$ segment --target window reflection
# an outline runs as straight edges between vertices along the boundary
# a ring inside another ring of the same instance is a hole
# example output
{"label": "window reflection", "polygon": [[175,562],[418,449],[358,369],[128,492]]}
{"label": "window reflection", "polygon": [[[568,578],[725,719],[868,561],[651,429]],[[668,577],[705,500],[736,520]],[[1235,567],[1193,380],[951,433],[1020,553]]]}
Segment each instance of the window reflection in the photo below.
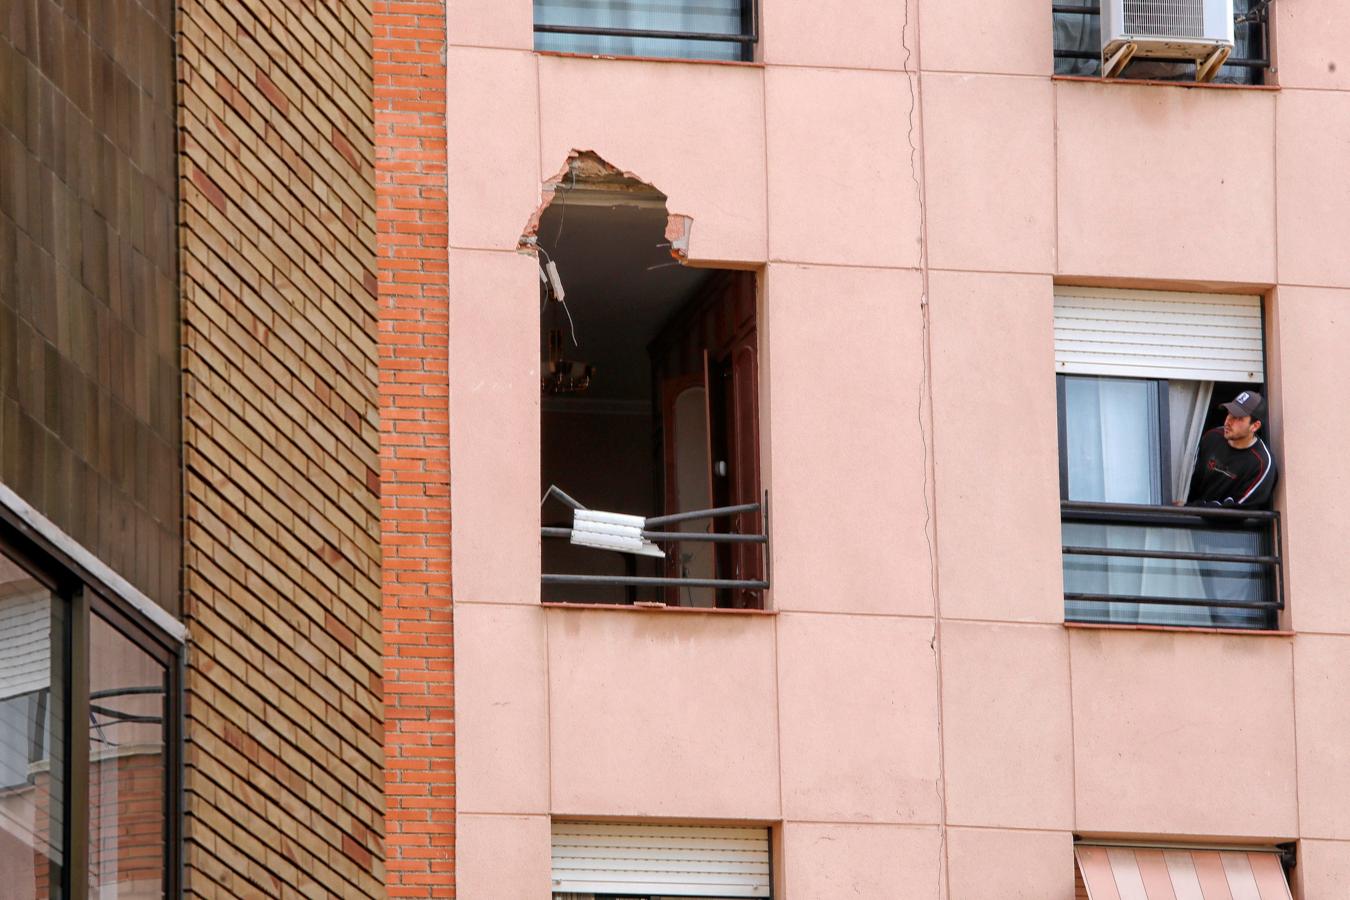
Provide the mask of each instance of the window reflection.
{"label": "window reflection", "polygon": [[165,667],[97,615],[90,618],[89,815],[89,897],[104,900],[145,900],[164,897],[165,823]]}
{"label": "window reflection", "polygon": [[54,602],[51,593],[15,564],[0,556],[0,893],[15,900],[43,900],[60,895],[63,858],[62,761],[64,754],[60,716],[64,691],[60,649],[64,644],[63,606]]}

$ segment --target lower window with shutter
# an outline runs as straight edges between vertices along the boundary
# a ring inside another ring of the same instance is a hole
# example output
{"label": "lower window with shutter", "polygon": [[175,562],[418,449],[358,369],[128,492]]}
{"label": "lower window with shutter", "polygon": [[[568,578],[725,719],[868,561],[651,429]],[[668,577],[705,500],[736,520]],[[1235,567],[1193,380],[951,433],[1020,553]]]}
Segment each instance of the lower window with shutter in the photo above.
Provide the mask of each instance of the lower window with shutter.
{"label": "lower window with shutter", "polygon": [[769,828],[759,827],[567,821],[557,821],[552,824],[552,900],[662,900],[681,896],[729,900],[733,898],[768,898],[772,896]]}

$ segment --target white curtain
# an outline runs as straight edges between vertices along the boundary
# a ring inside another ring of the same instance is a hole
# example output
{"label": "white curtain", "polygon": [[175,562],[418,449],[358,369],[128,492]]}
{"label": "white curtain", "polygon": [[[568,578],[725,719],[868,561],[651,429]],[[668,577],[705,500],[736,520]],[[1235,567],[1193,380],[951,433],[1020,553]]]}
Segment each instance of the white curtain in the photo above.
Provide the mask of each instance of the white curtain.
{"label": "white curtain", "polygon": [[[1065,380],[1065,417],[1069,500],[1150,505],[1162,503],[1157,382],[1142,380],[1070,377]],[[1141,560],[1104,557],[1065,556],[1065,592],[1129,596],[1141,594]],[[1134,527],[1089,523],[1064,523],[1065,544],[1106,548],[1145,549],[1146,530]],[[1139,604],[1120,602],[1073,602],[1067,610],[1073,618],[1103,618],[1112,622],[1138,622]]]}
{"label": "white curtain", "polygon": [[1172,474],[1172,499],[1184,502],[1188,497],[1190,482],[1198,452],[1198,444],[1203,432],[1213,393],[1214,381],[1204,381],[1200,382],[1174,380],[1169,382],[1169,426],[1171,442],[1170,455]]}
{"label": "white curtain", "polygon": [[[647,30],[737,35],[741,30],[741,0],[534,0],[534,23],[599,28]],[[568,52],[634,56],[718,59],[740,59],[739,45],[728,42],[565,34],[538,33],[535,38],[536,49]]]}
{"label": "white curtain", "polygon": [[[1171,380],[1168,384],[1170,491],[1172,500],[1186,501],[1213,389],[1213,382]],[[1140,587],[1142,595],[1202,598],[1207,596],[1199,562],[1188,560],[1151,561],[1143,568]],[[1139,615],[1154,624],[1212,625],[1211,610],[1201,607],[1151,605]],[[1144,545],[1148,549],[1175,552],[1194,552],[1196,548],[1192,532],[1184,528],[1146,528]]]}

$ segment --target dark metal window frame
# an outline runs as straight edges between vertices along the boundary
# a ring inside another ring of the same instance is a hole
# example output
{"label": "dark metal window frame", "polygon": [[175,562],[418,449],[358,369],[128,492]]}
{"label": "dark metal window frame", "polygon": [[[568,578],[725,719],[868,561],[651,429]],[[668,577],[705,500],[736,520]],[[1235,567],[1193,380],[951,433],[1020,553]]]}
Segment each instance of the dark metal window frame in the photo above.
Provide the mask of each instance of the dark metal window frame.
{"label": "dark metal window frame", "polygon": [[[741,14],[740,32],[733,34],[701,32],[687,32],[656,29],[636,29],[542,24],[535,22],[532,29],[535,34],[579,35],[584,36],[688,41],[738,44],[740,52],[740,62],[752,62],[755,58],[755,51],[759,38],[759,0],[740,0]],[[683,60],[699,62],[699,57],[679,57]],[[661,57],[649,57],[639,54],[638,58],[665,58]],[[586,54],[579,55],[597,55],[606,56],[611,54]]]}
{"label": "dark metal window frame", "polygon": [[[1229,57],[1222,65],[1243,68],[1267,70],[1271,67],[1269,12],[1270,2],[1258,5],[1256,12],[1247,15],[1256,15],[1255,19],[1236,20],[1236,27],[1257,27],[1258,41],[1260,55],[1256,57]],[[1082,4],[1064,3],[1052,3],[1052,16],[1065,15],[1100,16],[1100,0],[1088,0]],[[1056,48],[1052,51],[1055,59],[1100,60],[1100,53]],[[1148,57],[1151,62],[1193,63],[1192,59],[1180,57],[1175,58]],[[1266,80],[1262,74],[1262,84]]]}
{"label": "dark metal window frame", "polygon": [[62,723],[64,745],[62,802],[64,859],[59,896],[68,900],[85,900],[89,895],[88,874],[90,757],[88,739],[74,724],[90,722],[89,655],[90,616],[96,616],[165,668],[164,744],[164,843],[163,884],[165,897],[178,897],[182,887],[183,750],[184,712],[182,696],[185,664],[183,644],[163,633],[114,591],[101,589],[100,582],[11,511],[0,504],[0,552],[53,593],[53,601],[64,604],[67,626],[54,653],[60,653],[66,713]]}

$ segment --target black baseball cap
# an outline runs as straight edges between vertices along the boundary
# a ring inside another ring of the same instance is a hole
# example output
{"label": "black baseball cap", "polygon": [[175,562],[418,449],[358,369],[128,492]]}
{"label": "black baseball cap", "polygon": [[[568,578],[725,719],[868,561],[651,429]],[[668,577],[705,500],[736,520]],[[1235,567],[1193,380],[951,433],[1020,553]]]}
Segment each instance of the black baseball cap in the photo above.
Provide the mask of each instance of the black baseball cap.
{"label": "black baseball cap", "polygon": [[1249,416],[1259,421],[1264,419],[1266,403],[1262,395],[1254,391],[1241,391],[1234,400],[1221,404],[1232,416],[1240,418]]}

